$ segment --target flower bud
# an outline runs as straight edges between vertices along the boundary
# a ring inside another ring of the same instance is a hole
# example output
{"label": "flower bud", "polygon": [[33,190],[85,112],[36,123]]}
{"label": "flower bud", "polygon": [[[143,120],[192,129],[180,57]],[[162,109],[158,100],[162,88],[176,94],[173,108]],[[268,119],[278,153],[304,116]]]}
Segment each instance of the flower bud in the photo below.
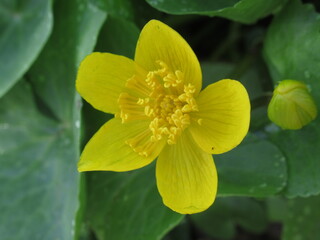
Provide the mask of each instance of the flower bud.
{"label": "flower bud", "polygon": [[275,89],[270,103],[268,107],[268,116],[270,120],[284,129],[299,129],[306,125],[316,118],[317,114],[317,107],[313,98],[312,97],[308,88],[304,83],[294,80],[282,80],[279,84]]}

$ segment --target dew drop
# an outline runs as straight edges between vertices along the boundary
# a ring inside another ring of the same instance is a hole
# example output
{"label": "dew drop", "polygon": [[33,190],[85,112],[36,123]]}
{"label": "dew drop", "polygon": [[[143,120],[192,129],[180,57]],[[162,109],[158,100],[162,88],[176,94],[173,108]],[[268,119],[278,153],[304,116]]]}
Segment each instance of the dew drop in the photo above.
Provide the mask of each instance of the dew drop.
{"label": "dew drop", "polygon": [[78,120],[76,121],[75,122],[75,126],[76,128],[80,128],[80,121]]}
{"label": "dew drop", "polygon": [[276,133],[280,131],[280,127],[279,127],[276,125],[272,123],[270,124],[265,127],[265,131],[269,133]]}

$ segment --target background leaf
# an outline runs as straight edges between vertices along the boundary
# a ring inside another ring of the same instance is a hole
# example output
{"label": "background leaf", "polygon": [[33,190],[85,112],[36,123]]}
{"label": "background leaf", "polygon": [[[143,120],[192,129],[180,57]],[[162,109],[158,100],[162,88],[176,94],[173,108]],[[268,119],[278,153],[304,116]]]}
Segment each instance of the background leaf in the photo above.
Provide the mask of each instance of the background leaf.
{"label": "background leaf", "polygon": [[120,20],[127,22],[127,25],[137,24],[141,28],[146,24],[148,20],[153,19],[158,19],[162,17],[161,13],[150,6],[143,0],[89,0],[91,4],[95,6],[108,14],[108,18],[117,18]]}
{"label": "background leaf", "polygon": [[30,85],[23,81],[16,86],[1,100],[0,109],[0,179],[1,183],[0,192],[0,205],[1,217],[0,234],[2,240],[15,240],[32,239],[39,240],[46,239],[50,240],[57,239],[72,239],[74,234],[75,216],[78,206],[78,174],[75,167],[78,156],[77,141],[73,136],[72,128],[67,128],[61,123],[48,118],[39,112],[32,95]]}
{"label": "background leaf", "polygon": [[87,218],[89,223],[99,240],[115,239],[120,240],[160,240],[164,235],[168,231],[181,221],[184,216],[172,211],[163,205],[161,198],[157,190],[155,179],[155,174],[154,163],[153,165],[135,171],[126,173],[102,172],[92,173],[88,174],[88,207]]}
{"label": "background leaf", "polygon": [[0,97],[4,95],[22,76],[26,72],[38,55],[48,38],[52,28],[53,22],[51,8],[51,0],[2,0],[0,3],[0,73]]}
{"label": "background leaf", "polygon": [[283,240],[311,240],[320,239],[320,211],[319,207],[320,203],[320,196],[314,196],[316,197],[304,198],[299,198],[293,199],[288,201],[288,216],[285,222],[283,234]]}
{"label": "background leaf", "polygon": [[[0,175],[5,187],[1,189],[1,195],[5,196],[0,202],[3,220],[6,224],[1,226],[0,231],[1,238],[5,240],[34,239],[55,239],[68,240],[78,237],[77,226],[81,218],[76,216],[79,205],[79,195],[80,181],[76,166],[79,156],[80,113],[81,103],[79,98],[76,94],[74,84],[78,66],[83,57],[91,52],[95,44],[97,34],[107,15],[95,8],[85,0],[74,0],[66,2],[61,0],[55,1],[54,12],[56,21],[51,37],[36,62],[27,76],[33,87],[31,92],[29,84],[20,85],[1,101],[1,147],[3,146],[0,162],[4,167]],[[35,101],[32,94],[36,96]]]}
{"label": "background leaf", "polygon": [[249,231],[255,233],[259,233],[266,229],[267,223],[267,215],[265,210],[262,204],[257,201],[253,199],[241,197],[228,197],[224,198],[217,198],[214,204],[205,212],[189,216],[196,226],[210,236],[215,238],[222,239],[230,239],[236,236],[236,229],[237,225],[241,226]]}
{"label": "background leaf", "polygon": [[230,19],[236,21],[244,23],[252,23],[258,20],[258,19],[266,16],[278,9],[282,7],[287,0],[270,0],[266,1],[262,0],[236,0],[214,1],[207,0],[205,1],[179,0],[178,1],[162,0],[146,0],[150,5],[161,11],[172,14],[198,14],[212,16],[218,16]]}
{"label": "background leaf", "polygon": [[132,59],[134,58],[135,47],[140,33],[140,29],[132,22],[128,21],[124,19],[111,16],[110,15],[102,28],[100,34],[95,50],[101,52],[108,52],[120,55],[126,56]]}
{"label": "background leaf", "polygon": [[65,121],[70,121],[73,117],[73,109],[75,102],[75,80],[78,67],[83,58],[91,52],[95,45],[99,31],[106,18],[106,13],[100,10],[90,3],[89,0],[67,1],[60,0],[55,2],[54,11],[55,9],[55,26],[51,37],[41,54],[33,66],[28,74],[35,87],[37,93],[58,119]]}
{"label": "background leaf", "polygon": [[262,140],[248,137],[247,141],[229,152],[219,155],[213,155],[217,168],[219,178],[218,193],[220,195],[236,195],[260,197],[264,197],[276,194],[282,190],[286,185],[286,179],[287,179],[285,158],[276,146],[266,140]]}
{"label": "background leaf", "polygon": [[[312,5],[303,5],[299,0],[292,0],[277,16],[272,23],[269,29],[265,42],[264,52],[275,84],[280,80],[291,79],[302,81],[308,84],[312,91],[311,93],[315,99],[318,109],[320,105],[320,87],[319,82],[320,76],[319,67],[320,57],[317,53],[320,49],[320,35],[319,31],[320,19],[319,15],[314,9]],[[290,197],[315,195],[320,193],[320,163],[318,157],[320,154],[320,132],[319,128],[320,118],[318,117],[315,121],[301,130],[295,131],[282,131],[276,127],[269,131],[270,138],[276,143],[286,156],[289,165],[288,172],[288,185],[286,189],[285,194]]]}

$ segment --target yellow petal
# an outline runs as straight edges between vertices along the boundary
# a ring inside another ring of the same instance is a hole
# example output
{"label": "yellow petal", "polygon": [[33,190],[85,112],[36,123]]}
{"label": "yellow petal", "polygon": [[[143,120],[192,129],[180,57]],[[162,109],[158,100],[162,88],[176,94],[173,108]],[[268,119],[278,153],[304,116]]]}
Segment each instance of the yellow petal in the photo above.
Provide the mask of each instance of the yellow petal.
{"label": "yellow petal", "polygon": [[156,168],[156,176],[158,189],[163,199],[164,204],[176,212],[183,214],[191,214],[203,211],[210,207],[215,200],[217,188],[217,172],[211,155],[201,150],[194,141],[190,133],[186,130],[182,136],[178,140],[176,144],[166,146],[158,157]]}
{"label": "yellow petal", "polygon": [[127,80],[131,78],[135,75],[141,75],[145,74],[142,69],[137,66],[132,60],[125,57],[107,53],[97,53],[97,52],[89,55],[83,60],[79,68],[76,83],[77,90],[84,99],[97,109],[109,113],[116,113],[118,110],[118,106],[117,101],[120,94],[124,89]]}
{"label": "yellow petal", "polygon": [[304,83],[294,80],[283,80],[279,84],[274,91],[273,96],[270,103],[268,107],[268,115],[271,121],[275,123],[285,129],[299,129],[306,125],[316,118],[317,114],[317,107],[314,100],[311,95],[307,87]]}
{"label": "yellow petal", "polygon": [[199,97],[196,100],[200,111],[195,113],[191,116],[194,120],[201,119],[192,123],[189,128],[195,140],[203,150],[209,153],[216,154],[227,152],[237,146],[244,138],[248,131],[250,119],[250,101],[246,90],[240,82],[233,80],[222,80],[210,85],[200,93]]}
{"label": "yellow petal", "polygon": [[187,83],[191,83],[196,87],[195,97],[201,89],[202,81],[202,75],[199,61],[191,48],[188,44],[178,33],[168,26],[161,22],[156,20],[150,20],[144,27],[141,32],[137,45],[135,55],[135,61],[146,70],[151,71],[158,70],[159,66],[156,61],[160,60],[167,64],[168,67],[173,73],[178,70],[183,73],[184,81]]}
{"label": "yellow petal", "polygon": [[[126,142],[149,129],[149,121],[134,121],[126,124],[122,124],[120,119],[115,118],[110,120],[102,126],[86,145],[82,153],[78,166],[79,171],[109,170],[112,171],[128,171],[140,168],[148,164],[154,160],[162,149],[165,143],[163,142],[157,142],[150,146],[151,154],[146,157],[140,155],[133,150]],[[151,135],[151,131],[150,130],[149,138]]]}

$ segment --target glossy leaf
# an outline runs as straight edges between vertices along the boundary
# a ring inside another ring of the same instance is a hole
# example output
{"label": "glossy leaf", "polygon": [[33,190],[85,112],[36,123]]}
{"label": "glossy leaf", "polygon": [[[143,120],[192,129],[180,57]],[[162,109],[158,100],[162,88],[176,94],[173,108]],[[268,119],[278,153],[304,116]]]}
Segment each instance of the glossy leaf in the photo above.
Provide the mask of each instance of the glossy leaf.
{"label": "glossy leaf", "polygon": [[141,28],[146,23],[148,19],[157,19],[162,17],[162,13],[153,8],[144,1],[138,0],[89,0],[91,4],[92,4],[101,10],[107,13],[109,17],[113,18],[117,18],[127,22],[127,25],[132,25],[134,23],[138,24]]}
{"label": "glossy leaf", "polygon": [[311,240],[320,239],[320,211],[319,207],[320,203],[320,195],[308,198],[299,198],[288,201],[288,213],[287,218],[284,223],[284,228],[283,233],[282,240]]}
{"label": "glossy leaf", "polygon": [[[45,48],[27,76],[33,87],[32,92],[28,86],[20,85],[9,95],[4,97],[0,110],[2,126],[1,141],[2,155],[0,159],[2,168],[0,177],[5,187],[0,189],[2,197],[0,205],[6,224],[1,226],[0,231],[1,238],[8,240],[33,239],[37,240],[70,239],[77,238],[79,215],[77,218],[77,211],[79,207],[79,175],[77,171],[77,162],[79,158],[80,110],[81,104],[80,99],[76,96],[74,84],[78,65],[83,57],[92,51],[99,30],[105,18],[105,13],[99,11],[88,4],[86,0],[66,2],[62,0],[57,0],[54,7],[55,23],[53,32]],[[33,92],[37,96],[35,105],[33,98]]]}
{"label": "glossy leaf", "polygon": [[217,16],[226,18],[244,23],[252,23],[263,17],[264,17],[272,13],[282,7],[287,0],[267,0],[269,1],[261,0],[238,0],[212,1],[208,0],[204,1],[182,0],[175,1],[165,0],[146,0],[150,5],[159,10],[167,13],[174,14],[198,14],[212,16]]}
{"label": "glossy leaf", "polygon": [[133,20],[134,16],[134,12],[133,8],[134,6],[133,1],[123,0],[89,0],[90,4],[91,4],[97,7],[101,10],[104,11],[110,15],[114,17],[118,17],[124,20],[129,20],[127,19]]}
{"label": "glossy leaf", "polygon": [[[320,88],[319,81],[320,77],[319,66],[320,57],[318,53],[320,49],[319,27],[320,23],[320,16],[315,10],[312,5],[303,4],[298,0],[292,0],[278,15],[272,23],[267,34],[264,51],[267,62],[275,84],[279,81],[285,79],[293,79],[302,81],[308,85],[311,91],[318,109],[320,105]],[[318,157],[320,154],[320,129],[319,131],[320,118],[318,117],[315,121],[301,130],[293,131],[281,131],[277,128],[269,128],[269,136],[279,147],[286,156],[289,165],[288,172],[288,185],[286,189],[285,194],[290,197],[315,195],[320,193],[320,163]]]}
{"label": "glossy leaf", "polygon": [[99,31],[106,17],[106,13],[100,10],[90,3],[89,0],[67,1],[60,0],[55,2],[54,8],[55,12],[55,26],[51,37],[41,54],[33,66],[29,75],[32,81],[35,85],[36,90],[39,95],[58,119],[65,121],[72,120],[72,111],[75,101],[75,88],[74,84],[78,67],[83,58],[91,52],[95,45]]}
{"label": "glossy leaf", "polygon": [[238,147],[231,151],[220,155],[213,155],[216,163],[219,178],[218,191],[218,195],[235,195],[261,197],[273,195],[281,191],[286,185],[287,174],[285,158],[276,146],[265,140],[256,140],[249,137],[246,142],[242,143]]}
{"label": "glossy leaf", "polygon": [[268,215],[269,220],[273,222],[284,222],[284,221],[288,215],[287,199],[282,196],[272,196],[274,197],[267,198],[265,201],[267,209]]}
{"label": "glossy leaf", "polygon": [[53,22],[51,8],[51,0],[4,0],[0,2],[0,73],[0,97],[4,95],[22,76],[29,68],[40,52],[48,38],[51,31]]}
{"label": "glossy leaf", "polygon": [[102,52],[107,52],[116,54],[126,56],[132,59],[134,58],[134,54],[136,45],[139,35],[140,31],[136,25],[132,22],[128,21],[124,19],[111,16],[110,15],[102,28],[99,37],[95,51]]}
{"label": "glossy leaf", "polygon": [[225,198],[217,198],[213,206],[212,206],[205,212],[189,216],[198,228],[210,236],[215,238],[222,239],[231,239],[235,237],[237,231],[236,228],[238,225],[247,230],[254,233],[259,233],[266,229],[267,223],[267,217],[266,212],[262,204],[257,201],[253,199],[240,197],[229,197]]}
{"label": "glossy leaf", "polygon": [[37,240],[72,239],[74,235],[75,216],[78,206],[78,184],[79,176],[76,170],[76,163],[78,156],[77,141],[74,137],[72,127],[67,128],[62,124],[46,117],[39,112],[33,98],[30,86],[23,80],[0,100],[0,179],[1,183],[0,192],[0,202],[1,220],[0,231],[1,239],[8,240],[17,240],[32,239]]}
{"label": "glossy leaf", "polygon": [[157,190],[155,179],[155,172],[154,165],[130,172],[126,173],[103,172],[88,173],[88,199],[87,203],[88,207],[87,219],[89,224],[99,240],[117,239],[118,240],[135,240],[139,239],[160,240],[162,236],[180,222],[183,216],[172,211],[163,205],[161,198]]}

